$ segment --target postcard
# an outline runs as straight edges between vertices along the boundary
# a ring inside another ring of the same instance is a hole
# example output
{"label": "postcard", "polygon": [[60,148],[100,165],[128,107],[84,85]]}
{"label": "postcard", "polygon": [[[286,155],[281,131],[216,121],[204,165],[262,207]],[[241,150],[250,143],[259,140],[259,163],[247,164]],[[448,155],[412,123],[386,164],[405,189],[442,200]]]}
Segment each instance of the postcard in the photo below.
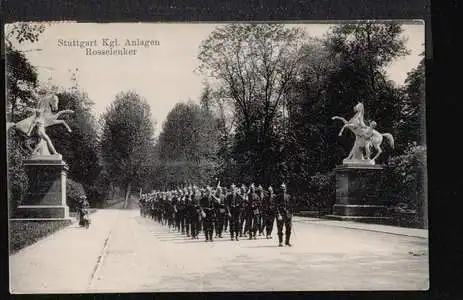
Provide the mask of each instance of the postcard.
{"label": "postcard", "polygon": [[423,21],[356,21],[311,22],[124,23],[20,22],[5,25],[7,99],[6,103],[9,229],[9,285],[11,294],[290,291],[384,291],[429,289],[428,213],[425,123],[425,25]]}

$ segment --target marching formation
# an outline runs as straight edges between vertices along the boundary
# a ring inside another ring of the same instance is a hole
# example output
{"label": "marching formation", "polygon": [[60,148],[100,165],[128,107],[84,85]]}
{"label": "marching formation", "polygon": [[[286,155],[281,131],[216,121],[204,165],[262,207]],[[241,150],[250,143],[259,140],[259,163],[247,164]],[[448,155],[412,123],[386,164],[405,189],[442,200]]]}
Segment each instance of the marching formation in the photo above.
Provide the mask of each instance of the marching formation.
{"label": "marching formation", "polygon": [[141,215],[154,220],[192,239],[199,239],[200,233],[204,233],[206,242],[212,242],[214,233],[216,238],[223,238],[223,234],[229,231],[231,241],[238,241],[240,237],[246,236],[250,239],[257,239],[257,235],[271,239],[274,225],[276,219],[279,242],[278,246],[283,247],[283,227],[284,229],[285,245],[290,246],[293,205],[291,197],[287,192],[286,186],[283,182],[277,194],[270,185],[265,191],[261,184],[256,187],[253,183],[247,188],[244,184],[239,188],[232,184],[228,189],[219,185],[215,188],[210,187],[200,188],[195,185],[168,191],[156,191],[146,194],[142,194],[139,202]]}

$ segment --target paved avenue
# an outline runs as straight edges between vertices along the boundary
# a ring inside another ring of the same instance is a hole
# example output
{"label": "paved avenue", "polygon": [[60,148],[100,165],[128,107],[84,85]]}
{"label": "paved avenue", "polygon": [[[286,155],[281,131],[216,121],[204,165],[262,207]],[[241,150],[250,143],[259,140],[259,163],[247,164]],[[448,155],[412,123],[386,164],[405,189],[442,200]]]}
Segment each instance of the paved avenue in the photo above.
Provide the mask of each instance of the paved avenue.
{"label": "paved avenue", "polygon": [[140,217],[138,210],[107,209],[98,211],[91,215],[92,223],[89,229],[80,228],[75,224],[24,249],[9,258],[11,293],[85,293],[126,292],[239,291],[312,291],[335,290],[426,290],[429,286],[428,253],[427,231],[345,222],[338,222],[294,217],[293,247],[277,247],[276,232],[271,240],[260,237],[256,240],[229,241],[228,233],[211,243],[205,243],[203,233],[200,240],[191,240],[151,220]]}

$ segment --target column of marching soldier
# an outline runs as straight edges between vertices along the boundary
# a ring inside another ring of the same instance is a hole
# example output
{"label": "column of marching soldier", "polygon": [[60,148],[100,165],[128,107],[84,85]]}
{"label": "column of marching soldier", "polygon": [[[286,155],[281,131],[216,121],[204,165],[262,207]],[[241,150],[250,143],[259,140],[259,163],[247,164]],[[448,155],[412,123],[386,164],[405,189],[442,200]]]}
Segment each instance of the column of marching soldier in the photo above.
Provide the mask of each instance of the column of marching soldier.
{"label": "column of marching soldier", "polygon": [[278,246],[283,247],[283,226],[284,228],[285,245],[291,246],[290,241],[293,209],[290,196],[287,192],[284,182],[280,187],[279,192],[275,194],[271,186],[265,191],[261,184],[256,187],[253,183],[248,187],[242,185],[240,189],[233,184],[228,189],[219,185],[215,188],[210,187],[200,188],[195,185],[168,191],[154,191],[148,194],[142,194],[139,201],[140,212],[143,217],[150,218],[192,239],[199,239],[199,233],[204,232],[206,242],[212,242],[215,230],[215,238],[223,238],[223,233],[229,231],[231,240],[238,241],[239,237],[246,236],[250,239],[257,239],[257,234],[261,236],[265,235],[267,239],[271,239],[273,227],[276,219],[279,242]]}

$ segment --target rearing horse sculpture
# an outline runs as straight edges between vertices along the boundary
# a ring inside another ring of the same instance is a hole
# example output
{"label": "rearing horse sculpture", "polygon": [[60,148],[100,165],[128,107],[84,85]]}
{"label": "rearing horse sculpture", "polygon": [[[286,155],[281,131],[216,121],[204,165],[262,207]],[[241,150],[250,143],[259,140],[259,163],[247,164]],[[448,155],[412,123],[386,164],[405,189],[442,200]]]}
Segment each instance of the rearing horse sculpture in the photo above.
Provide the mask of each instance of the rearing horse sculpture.
{"label": "rearing horse sculpture", "polygon": [[[7,131],[11,128],[13,128],[25,138],[25,145],[30,151],[32,155],[40,154],[41,155],[54,155],[58,154],[51,140],[44,129],[47,127],[60,124],[65,126],[69,133],[71,129],[65,121],[57,119],[62,115],[68,113],[74,113],[74,110],[63,110],[55,113],[54,111],[58,110],[58,106],[59,100],[57,96],[53,94],[46,94],[39,97],[39,102],[36,108],[28,108],[28,110],[33,112],[33,115],[16,123],[7,122]],[[33,150],[28,143],[32,138],[31,134],[34,128],[36,129],[36,133],[39,139]]]}
{"label": "rearing horse sculpture", "polygon": [[[375,161],[382,152],[381,146],[384,136],[388,139],[392,147],[394,147],[394,141],[393,136],[389,133],[380,133],[374,129],[376,126],[376,122],[372,121],[368,127],[364,121],[364,107],[362,103],[359,103],[353,108],[356,113],[349,121],[341,117],[337,116],[332,117],[333,120],[341,120],[344,124],[338,135],[341,136],[345,127],[349,128],[353,132],[356,137],[354,145],[345,161],[354,160],[359,161],[363,161],[374,164]],[[373,145],[377,152],[374,158],[370,160],[370,149]],[[365,148],[365,157],[361,149],[361,148]]]}

